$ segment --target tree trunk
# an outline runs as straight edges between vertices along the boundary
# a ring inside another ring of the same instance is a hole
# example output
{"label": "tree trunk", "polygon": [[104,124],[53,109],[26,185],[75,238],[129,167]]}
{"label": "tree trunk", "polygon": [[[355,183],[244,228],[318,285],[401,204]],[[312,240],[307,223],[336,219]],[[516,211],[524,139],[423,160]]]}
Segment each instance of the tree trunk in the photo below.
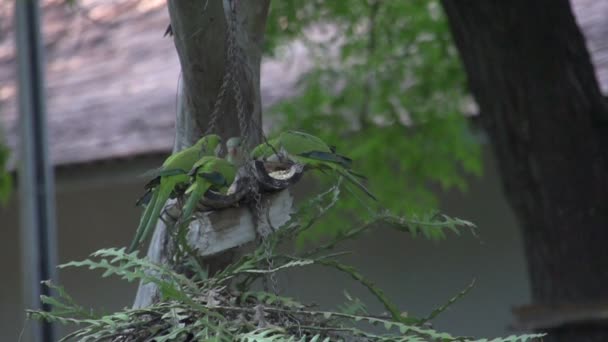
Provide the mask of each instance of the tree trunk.
{"label": "tree trunk", "polygon": [[586,319],[572,319],[567,308],[573,306],[590,308],[592,303],[608,300],[608,158],[606,120],[608,112],[600,92],[584,39],[577,25],[568,0],[482,0],[476,1],[442,0],[454,38],[468,75],[469,85],[482,113],[482,123],[491,137],[502,175],[506,195],[518,218],[523,232],[535,312],[545,312],[537,320],[545,323],[523,325],[532,328],[538,328],[550,332],[545,341],[608,341],[608,326],[591,324],[600,317],[591,313]]}
{"label": "tree trunk", "polygon": [[[174,152],[192,145],[206,130],[221,83],[227,61],[225,48],[226,42],[228,1],[176,1],[168,1],[173,36],[180,62],[183,78],[178,96],[178,108]],[[242,91],[247,121],[251,122],[248,132],[241,132],[232,93],[229,91],[217,121],[214,133],[220,134],[225,141],[229,137],[247,134],[250,146],[261,141],[261,117],[260,66],[266,21],[270,0],[259,1],[237,1],[237,43],[244,53],[239,62],[243,68],[239,82]],[[170,249],[165,222],[159,220],[151,241],[147,256],[153,262],[167,264],[170,254]],[[147,306],[158,300],[158,292],[154,284],[140,284],[133,307],[137,308]],[[205,260],[205,263],[213,272],[232,260],[233,252],[227,252]]]}

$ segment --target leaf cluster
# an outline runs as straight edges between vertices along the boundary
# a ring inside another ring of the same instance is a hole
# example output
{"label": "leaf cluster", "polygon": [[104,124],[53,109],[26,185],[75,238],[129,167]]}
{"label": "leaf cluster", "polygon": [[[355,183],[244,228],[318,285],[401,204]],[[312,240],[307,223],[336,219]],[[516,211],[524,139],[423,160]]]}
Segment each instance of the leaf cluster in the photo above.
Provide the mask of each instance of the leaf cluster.
{"label": "leaf cluster", "polygon": [[[400,215],[426,211],[437,207],[437,200],[429,185],[437,185],[444,189],[456,188],[463,191],[467,189],[466,175],[481,175],[480,148],[476,135],[471,129],[464,113],[466,101],[465,78],[438,0],[389,1],[370,0],[354,1],[272,1],[266,36],[269,52],[288,61],[293,40],[307,48],[308,58],[314,61],[312,68],[300,81],[298,94],[274,106],[268,115],[277,131],[289,128],[310,132],[333,144],[340,142],[337,149],[355,160],[354,169],[376,181],[369,186],[388,209]],[[324,232],[336,232],[338,219],[358,207],[355,197],[342,200],[334,220],[308,233],[308,237],[313,238]]]}
{"label": "leaf cluster", "polygon": [[7,169],[8,165],[9,155],[9,148],[0,143],[0,205],[6,205],[7,203],[13,187],[11,175]]}

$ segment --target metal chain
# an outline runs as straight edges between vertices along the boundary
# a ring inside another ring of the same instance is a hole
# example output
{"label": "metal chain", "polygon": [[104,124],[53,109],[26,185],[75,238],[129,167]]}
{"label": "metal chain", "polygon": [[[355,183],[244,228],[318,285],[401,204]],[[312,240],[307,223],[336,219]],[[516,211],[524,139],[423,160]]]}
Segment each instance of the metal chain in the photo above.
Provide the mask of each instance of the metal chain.
{"label": "metal chain", "polygon": [[228,23],[229,29],[229,37],[228,41],[229,49],[229,63],[233,72],[231,73],[233,94],[235,99],[240,132],[243,146],[248,147],[249,127],[241,88],[239,82],[239,77],[241,69],[240,63],[238,63],[239,56],[242,55],[237,43],[237,30],[238,26],[237,24],[236,5],[233,0],[231,2],[230,19]]}
{"label": "metal chain", "polygon": [[236,57],[235,51],[236,45],[236,35],[229,29],[227,33],[226,55],[227,59],[224,69],[224,73],[222,80],[214,105],[212,112],[209,119],[209,123],[205,132],[204,135],[208,135],[215,131],[216,122],[225,100],[228,89],[231,82],[235,77],[232,71],[236,64],[234,61]]}
{"label": "metal chain", "polygon": [[[238,62],[239,58],[243,55],[237,43],[237,27],[236,0],[229,0],[231,7],[229,25],[229,35],[228,44],[230,53],[228,57],[232,68],[232,88],[234,95],[242,142],[248,152],[249,124],[249,120],[247,120],[244,100],[238,77],[243,70]],[[255,177],[251,177],[250,191],[254,205],[253,212],[253,216],[257,232],[262,239],[262,243],[265,253],[265,258],[269,269],[273,269],[272,251],[272,247],[267,236],[270,232],[262,232],[260,228],[264,219],[264,209],[259,185]],[[278,295],[278,285],[275,273],[270,273],[270,280],[272,291]],[[250,176],[254,174],[253,166],[250,154],[245,153]],[[267,226],[270,228],[270,221]]]}
{"label": "metal chain", "polygon": [[[269,218],[266,220],[268,231],[262,231],[259,229],[258,234],[260,235],[268,270],[271,270],[274,266],[272,255],[272,248],[268,235],[272,233],[272,227]],[[264,222],[264,215],[265,209],[262,203],[262,196],[257,181],[253,181],[251,192],[253,195],[253,199],[255,207],[254,214],[258,226]],[[269,273],[270,283],[272,292],[276,295],[279,294],[278,283],[275,272]]]}
{"label": "metal chain", "polygon": [[232,78],[232,74],[228,65],[224,68],[226,69],[222,79],[222,83],[219,89],[218,93],[212,112],[210,116],[209,123],[205,132],[204,135],[212,134],[215,130],[216,122],[225,99],[228,87]]}

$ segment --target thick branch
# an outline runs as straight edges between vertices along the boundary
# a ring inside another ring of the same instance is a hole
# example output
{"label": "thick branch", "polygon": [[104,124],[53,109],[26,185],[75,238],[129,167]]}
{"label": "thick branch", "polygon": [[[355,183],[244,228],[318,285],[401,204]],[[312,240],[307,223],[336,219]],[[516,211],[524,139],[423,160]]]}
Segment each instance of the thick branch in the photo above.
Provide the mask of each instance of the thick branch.
{"label": "thick branch", "polygon": [[[169,9],[175,44],[183,73],[184,91],[184,104],[190,115],[194,118],[199,130],[203,132],[207,125],[224,73],[227,61],[225,48],[226,44],[227,21],[221,1],[169,1]],[[261,126],[260,66],[265,26],[269,0],[263,1],[240,1],[237,11],[238,17],[237,41],[244,55],[238,61],[243,70],[239,81],[246,105],[246,110],[249,120],[253,120],[256,124],[250,126],[251,130]],[[217,130],[224,138],[240,135],[237,115],[233,99],[229,96],[218,119]],[[260,133],[255,130],[249,133],[252,143],[259,143]]]}
{"label": "thick branch", "polygon": [[[177,116],[174,151],[180,150],[192,144],[206,129],[227,64],[225,47],[226,43],[227,21],[224,10],[225,2],[209,0],[205,1],[174,1],[168,1],[173,36],[182,71],[182,83]],[[260,65],[265,26],[269,4],[269,0],[254,1],[240,1],[237,9],[238,17],[237,42],[244,54],[238,61],[243,71],[239,81],[246,107],[246,120],[255,124],[249,124],[248,141],[252,144],[259,143],[261,135],[261,107],[260,84]],[[224,138],[240,135],[237,112],[230,93],[217,120],[216,132]],[[147,254],[151,261],[158,263],[167,263],[170,255],[167,227],[160,220],[155,231]],[[157,300],[158,292],[154,285],[148,284],[139,286],[134,307],[144,307]],[[244,215],[245,208],[240,210],[239,216]]]}
{"label": "thick branch", "polygon": [[[503,177],[503,184],[508,199],[518,217],[522,228],[530,275],[534,304],[548,306],[565,303],[584,305],[608,298],[608,255],[605,243],[608,239],[608,204],[606,200],[608,161],[606,133],[603,119],[608,112],[601,94],[584,40],[567,0],[464,1],[460,0],[442,0],[453,34],[468,75],[470,87],[482,112],[482,121],[492,140]],[[545,341],[604,341],[608,339],[608,328],[579,327],[553,331]]]}

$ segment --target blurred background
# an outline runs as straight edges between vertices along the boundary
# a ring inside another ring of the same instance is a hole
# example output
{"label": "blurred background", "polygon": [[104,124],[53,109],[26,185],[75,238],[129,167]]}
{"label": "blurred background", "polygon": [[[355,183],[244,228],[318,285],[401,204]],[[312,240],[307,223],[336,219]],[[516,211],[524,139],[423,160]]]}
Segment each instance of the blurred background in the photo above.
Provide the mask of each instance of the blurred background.
{"label": "blurred background", "polygon": [[[328,5],[324,11],[289,1],[272,4],[267,33],[267,53],[261,68],[261,87],[265,130],[270,133],[288,127],[315,133],[354,158],[360,171],[369,176],[372,189],[395,211],[404,214],[422,214],[436,208],[449,215],[472,221],[479,227],[479,238],[466,233],[438,243],[404,237],[388,230],[379,230],[345,246],[356,253],[349,260],[408,312],[424,316],[477,279],[475,289],[435,322],[438,328],[462,335],[504,335],[512,321],[511,308],[530,302],[530,288],[521,236],[513,213],[505,199],[494,155],[479,121],[479,110],[467,91],[464,73],[438,1],[388,2],[374,10],[373,1],[354,5]],[[97,249],[129,244],[141,212],[134,204],[146,180],[136,176],[161,164],[173,146],[179,61],[171,38],[162,36],[169,21],[165,0],[85,0],[72,7],[59,0],[43,0],[44,41],[47,59],[47,102],[50,156],[56,177],[59,261],[81,260]],[[13,191],[6,204],[0,207],[0,268],[5,276],[0,283],[0,341],[16,341],[25,321],[20,268],[18,192]],[[13,173],[17,164],[18,122],[16,65],[12,2],[0,2],[0,137],[8,150],[7,169]],[[59,272],[61,283],[82,303],[107,312],[131,305],[137,286],[113,279],[100,279],[98,272],[71,269]],[[572,0],[571,4],[586,40],[602,91],[608,91],[608,1]],[[343,303],[342,290],[369,300],[363,288],[325,270],[312,268],[308,273],[291,274],[281,287],[286,294],[332,306]],[[324,234],[337,234],[336,222],[344,219],[338,215],[302,240],[309,243]],[[343,203],[342,211],[353,210],[355,200]],[[356,22],[367,15],[372,29]]]}

